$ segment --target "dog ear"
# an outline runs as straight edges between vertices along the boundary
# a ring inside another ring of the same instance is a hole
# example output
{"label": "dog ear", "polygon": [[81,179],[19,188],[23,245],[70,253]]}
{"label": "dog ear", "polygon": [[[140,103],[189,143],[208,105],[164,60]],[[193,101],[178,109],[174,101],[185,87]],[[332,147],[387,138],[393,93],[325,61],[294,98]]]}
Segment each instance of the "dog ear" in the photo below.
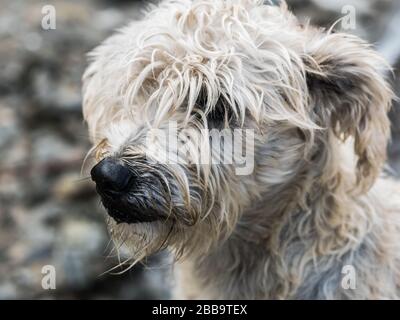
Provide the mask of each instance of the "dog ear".
{"label": "dog ear", "polygon": [[375,180],[381,169],[386,158],[386,151],[390,130],[389,120],[387,115],[393,98],[393,94],[383,75],[388,69],[386,62],[366,43],[354,36],[340,33],[331,33],[325,34],[317,33],[307,43],[307,53],[305,59],[306,77],[311,108],[317,124],[328,129],[328,133],[341,140],[345,140],[351,135],[354,139],[354,147],[357,158],[357,185],[366,191]]}

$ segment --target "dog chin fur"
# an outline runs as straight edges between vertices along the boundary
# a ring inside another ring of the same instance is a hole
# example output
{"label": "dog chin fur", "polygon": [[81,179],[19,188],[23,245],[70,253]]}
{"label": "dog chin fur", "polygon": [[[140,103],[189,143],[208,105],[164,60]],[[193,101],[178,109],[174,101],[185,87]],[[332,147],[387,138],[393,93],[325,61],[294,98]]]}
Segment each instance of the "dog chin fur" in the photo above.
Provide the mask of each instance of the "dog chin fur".
{"label": "dog chin fur", "polygon": [[[384,76],[387,66],[384,60],[365,42],[354,36],[300,24],[284,5],[274,6],[255,1],[176,0],[163,2],[146,13],[142,20],[133,22],[112,36],[89,54],[90,64],[83,77],[84,112],[97,160],[110,156],[120,159],[131,168],[140,168],[165,180],[167,201],[162,206],[163,219],[151,223],[117,224],[109,218],[111,234],[118,247],[123,243],[132,249],[133,262],[164,248],[171,250],[177,259],[177,298],[348,299],[398,298],[400,278],[400,186],[383,172],[390,129],[388,116],[393,94]],[[222,106],[232,114],[231,122],[219,124],[255,130],[254,170],[250,175],[237,176],[233,165],[170,165],[150,166],[142,160],[145,153],[156,162],[157,156],[146,149],[144,138],[151,128],[164,129],[169,121],[175,121],[182,128],[195,128],[191,160],[199,158],[199,145],[206,154],[210,146],[197,128],[212,125],[207,116]],[[347,265],[353,266],[356,273],[356,289],[343,289],[342,268]],[[202,113],[206,120],[195,116]]]}

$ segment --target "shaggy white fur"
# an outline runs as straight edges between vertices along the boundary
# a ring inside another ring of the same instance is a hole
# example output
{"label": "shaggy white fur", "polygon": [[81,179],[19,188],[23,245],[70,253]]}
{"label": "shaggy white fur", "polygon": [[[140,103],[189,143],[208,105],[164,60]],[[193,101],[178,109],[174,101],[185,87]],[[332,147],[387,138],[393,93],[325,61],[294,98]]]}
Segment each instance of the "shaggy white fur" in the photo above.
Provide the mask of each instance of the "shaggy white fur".
{"label": "shaggy white fur", "polygon": [[[128,197],[137,206],[159,212],[163,219],[153,222],[129,224],[109,220],[112,236],[118,246],[124,243],[132,248],[132,263],[166,246],[178,257],[178,297],[190,298],[398,298],[400,273],[400,186],[382,173],[390,129],[387,115],[393,94],[382,74],[387,68],[385,61],[366,43],[354,36],[301,25],[284,4],[278,7],[251,0],[176,0],[165,1],[108,39],[90,54],[91,63],[84,76],[84,112],[98,160],[110,156],[121,160],[132,170],[141,174],[144,186],[139,190],[131,190]],[[193,128],[191,160],[210,153],[210,142],[199,129],[212,127],[253,129],[255,133],[254,171],[248,176],[236,176],[234,165],[160,164],[143,141],[151,128],[165,129],[170,121],[176,121],[180,129]],[[342,268],[351,264],[356,272],[356,289],[342,288]],[[154,162],[144,158],[144,154],[153,158]]]}

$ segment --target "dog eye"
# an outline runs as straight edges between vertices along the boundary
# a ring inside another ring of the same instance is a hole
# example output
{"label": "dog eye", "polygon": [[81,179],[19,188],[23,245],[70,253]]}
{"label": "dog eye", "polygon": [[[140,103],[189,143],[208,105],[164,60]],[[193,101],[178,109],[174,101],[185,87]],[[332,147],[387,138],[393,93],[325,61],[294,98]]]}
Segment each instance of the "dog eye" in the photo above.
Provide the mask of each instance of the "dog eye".
{"label": "dog eye", "polygon": [[[231,109],[223,97],[219,97],[217,103],[210,109],[206,115],[206,119],[208,124],[208,127],[212,128],[213,127],[223,127],[228,126],[232,119],[233,113]],[[204,95],[200,95],[197,101],[197,105],[204,110],[204,109],[207,104],[206,99]]]}
{"label": "dog eye", "polygon": [[215,106],[210,111],[207,115],[208,126],[212,128],[213,127],[229,127],[234,121],[234,114],[232,109],[225,99],[221,97],[220,97],[217,102]]}
{"label": "dog eye", "polygon": [[196,110],[193,111],[195,117],[200,121],[207,121],[207,128],[216,128],[221,129],[231,127],[235,122],[235,115],[230,103],[225,97],[221,94],[215,104],[208,108],[208,99],[206,90],[202,89],[197,99],[196,104]]}
{"label": "dog eye", "polygon": [[208,123],[213,123],[218,124],[229,123],[230,120],[232,116],[232,112],[231,112],[224,107],[222,106],[215,106],[206,116]]}

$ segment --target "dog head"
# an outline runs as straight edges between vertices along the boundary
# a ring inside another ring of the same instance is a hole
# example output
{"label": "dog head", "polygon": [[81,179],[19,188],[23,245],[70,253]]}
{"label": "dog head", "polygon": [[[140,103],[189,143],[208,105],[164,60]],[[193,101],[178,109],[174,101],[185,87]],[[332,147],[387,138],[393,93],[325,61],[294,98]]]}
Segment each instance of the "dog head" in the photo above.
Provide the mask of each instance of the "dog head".
{"label": "dog head", "polygon": [[[335,189],[346,180],[350,190],[366,191],[379,173],[384,161],[389,129],[387,114],[392,94],[382,75],[386,64],[367,44],[353,36],[328,32],[300,24],[284,5],[278,7],[262,4],[258,1],[190,1],[164,1],[141,20],[133,23],[108,39],[90,54],[91,63],[84,75],[84,116],[87,121],[97,161],[91,172],[104,205],[111,217],[109,222],[114,238],[131,246],[139,259],[168,245],[179,254],[202,254],[231,234],[243,214],[262,199],[271,199],[265,206],[271,206],[289,189],[299,189],[305,200],[314,187]],[[355,167],[345,175],[341,150],[344,141],[351,141]],[[212,132],[219,132],[219,149],[215,146]],[[283,206],[299,197],[287,194]]]}

